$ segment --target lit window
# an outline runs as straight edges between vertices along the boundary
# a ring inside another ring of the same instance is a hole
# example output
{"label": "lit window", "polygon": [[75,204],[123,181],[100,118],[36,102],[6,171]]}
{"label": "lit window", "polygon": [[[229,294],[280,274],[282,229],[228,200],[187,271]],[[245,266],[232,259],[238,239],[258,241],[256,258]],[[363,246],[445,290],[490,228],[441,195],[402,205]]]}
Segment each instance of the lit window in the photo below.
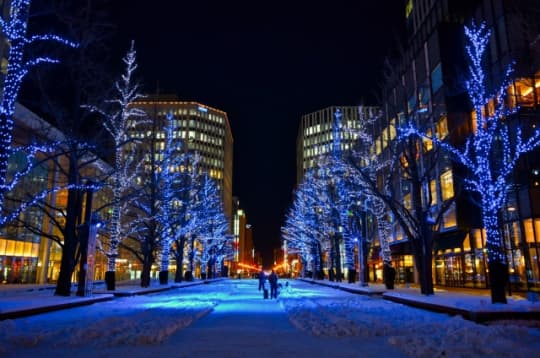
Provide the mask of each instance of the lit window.
{"label": "lit window", "polygon": [[447,210],[444,214],[443,217],[444,224],[444,228],[451,228],[457,226],[457,220],[456,216],[455,203],[453,203]]}
{"label": "lit window", "polygon": [[382,149],[385,149],[388,144],[388,132],[387,128],[385,128],[382,133]]}
{"label": "lit window", "polygon": [[439,120],[436,125],[437,138],[443,140],[448,134],[447,116],[443,115]]}
{"label": "lit window", "polygon": [[452,172],[451,170],[448,170],[441,175],[441,183],[442,201],[447,200],[454,197],[453,177]]}
{"label": "lit window", "polygon": [[430,181],[431,202],[431,205],[436,205],[437,203],[437,183],[434,179]]}
{"label": "lit window", "polygon": [[411,194],[409,193],[403,196],[403,204],[406,209],[410,210],[412,209]]}
{"label": "lit window", "polygon": [[390,120],[389,133],[389,139],[392,140],[396,137],[396,120],[397,119],[393,118]]}
{"label": "lit window", "polygon": [[[422,139],[424,146],[424,150],[427,152],[432,150],[433,148],[433,143],[431,139],[423,137]],[[432,137],[432,132],[431,128],[428,128],[427,133],[426,132],[427,137]]]}
{"label": "lit window", "polygon": [[472,133],[476,133],[477,131],[477,116],[475,111],[473,110],[471,113],[471,129]]}

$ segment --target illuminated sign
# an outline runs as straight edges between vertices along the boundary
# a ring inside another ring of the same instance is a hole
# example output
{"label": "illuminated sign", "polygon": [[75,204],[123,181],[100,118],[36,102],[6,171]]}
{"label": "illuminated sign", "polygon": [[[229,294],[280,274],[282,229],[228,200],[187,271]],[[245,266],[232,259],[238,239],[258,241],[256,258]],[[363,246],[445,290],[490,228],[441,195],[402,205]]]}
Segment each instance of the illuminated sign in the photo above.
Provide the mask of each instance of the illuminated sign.
{"label": "illuminated sign", "polygon": [[208,111],[207,108],[205,108],[200,106],[199,105],[198,110],[202,112],[207,112]]}

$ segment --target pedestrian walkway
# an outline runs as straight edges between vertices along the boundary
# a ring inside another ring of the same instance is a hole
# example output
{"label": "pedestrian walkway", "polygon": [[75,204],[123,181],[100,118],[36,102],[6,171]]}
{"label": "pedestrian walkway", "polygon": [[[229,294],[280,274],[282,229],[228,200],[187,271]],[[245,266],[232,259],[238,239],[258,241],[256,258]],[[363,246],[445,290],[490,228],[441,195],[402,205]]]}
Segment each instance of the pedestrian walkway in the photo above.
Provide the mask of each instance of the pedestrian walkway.
{"label": "pedestrian walkway", "polygon": [[72,295],[67,297],[54,295],[55,285],[47,284],[43,285],[33,284],[6,284],[0,285],[0,320],[12,319],[47,312],[80,306],[111,300],[115,297],[140,295],[153,293],[208,283],[221,279],[216,279],[212,280],[200,280],[162,285],[156,280],[152,280],[149,287],[140,287],[140,281],[124,281],[118,282],[115,291],[107,291],[103,281],[96,281],[92,295],[85,297],[75,295],[77,284],[73,285]]}
{"label": "pedestrian walkway", "polygon": [[508,304],[491,304],[490,290],[482,289],[463,289],[455,288],[449,289],[435,288],[435,295],[422,295],[418,287],[397,286],[392,290],[387,290],[383,284],[375,284],[371,283],[367,286],[361,286],[357,283],[336,282],[325,280],[300,279],[304,281],[346,291],[353,293],[369,295],[380,295],[385,299],[428,310],[456,315],[460,315],[464,318],[477,322],[508,319],[531,319],[540,320],[540,302],[532,302],[517,294],[507,297]]}
{"label": "pedestrian walkway", "polygon": [[380,357],[381,352],[385,357],[400,357],[404,356],[397,350],[387,345],[383,348],[381,344],[383,338],[372,339],[360,344],[358,337],[339,337],[339,348],[336,348],[336,340],[332,338],[317,336],[301,330],[292,325],[280,299],[263,299],[262,292],[257,290],[257,282],[253,280],[231,280],[231,282],[222,286],[224,291],[230,290],[231,283],[235,287],[227,296],[219,302],[211,313],[172,336],[169,341],[182,347],[182,356],[189,357],[270,357]]}

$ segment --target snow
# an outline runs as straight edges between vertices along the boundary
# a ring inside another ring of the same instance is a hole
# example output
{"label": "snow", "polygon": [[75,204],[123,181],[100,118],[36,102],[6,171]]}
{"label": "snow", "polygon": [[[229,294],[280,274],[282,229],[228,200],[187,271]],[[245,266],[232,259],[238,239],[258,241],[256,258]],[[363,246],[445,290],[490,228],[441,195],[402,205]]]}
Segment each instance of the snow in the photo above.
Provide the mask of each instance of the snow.
{"label": "snow", "polygon": [[[165,291],[161,293],[119,298],[109,301],[19,319],[0,321],[0,357],[67,357],[114,356],[151,357],[160,355],[210,357],[221,356],[240,357],[256,355],[260,357],[302,356],[429,357],[440,356],[465,357],[532,357],[540,350],[540,329],[537,321],[501,321],[483,325],[468,321],[460,317],[426,311],[375,297],[355,294],[336,289],[293,280],[290,289],[283,289],[278,300],[263,300],[256,280],[225,280],[209,284]],[[52,292],[38,292],[21,294],[21,301],[40,300]],[[430,298],[442,302],[450,299],[441,292]],[[465,296],[461,294],[461,305],[471,305]],[[520,301],[523,308],[528,303]]]}

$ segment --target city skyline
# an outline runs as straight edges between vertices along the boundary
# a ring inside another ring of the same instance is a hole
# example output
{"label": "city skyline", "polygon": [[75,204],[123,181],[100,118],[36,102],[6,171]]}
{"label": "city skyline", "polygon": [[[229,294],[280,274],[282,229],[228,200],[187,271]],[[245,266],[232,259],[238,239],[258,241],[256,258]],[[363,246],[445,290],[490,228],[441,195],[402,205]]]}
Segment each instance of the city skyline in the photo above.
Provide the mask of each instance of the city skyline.
{"label": "city skyline", "polygon": [[113,43],[118,55],[112,61],[118,63],[122,52],[134,39],[138,57],[139,75],[147,92],[174,93],[182,100],[195,100],[221,109],[228,113],[234,141],[233,192],[247,213],[249,223],[253,226],[254,240],[258,249],[267,253],[279,245],[280,231],[284,216],[290,204],[296,179],[295,146],[301,116],[328,106],[350,106],[376,103],[376,93],[382,78],[382,63],[397,38],[396,31],[404,17],[400,3],[390,1],[349,5],[339,4],[325,7],[292,5],[285,9],[258,7],[229,7],[217,4],[159,4],[149,7],[141,1],[134,1],[127,9],[119,4],[111,14],[117,28]]}

